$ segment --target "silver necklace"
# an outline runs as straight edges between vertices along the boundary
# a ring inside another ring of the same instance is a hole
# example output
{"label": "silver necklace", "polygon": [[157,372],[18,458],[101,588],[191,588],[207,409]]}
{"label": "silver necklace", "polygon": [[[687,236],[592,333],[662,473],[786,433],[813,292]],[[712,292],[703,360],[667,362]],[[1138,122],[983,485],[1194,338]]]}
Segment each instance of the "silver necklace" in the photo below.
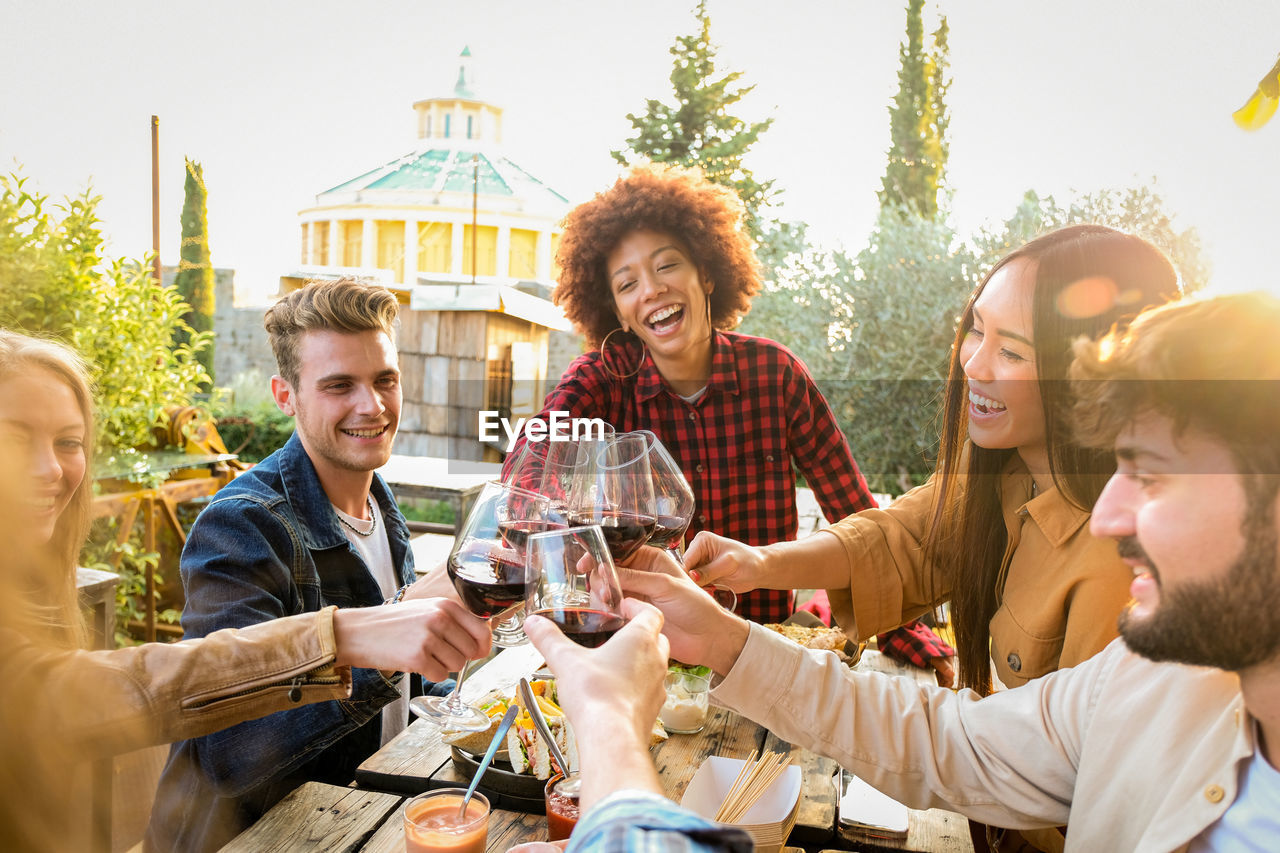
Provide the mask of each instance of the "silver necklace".
{"label": "silver necklace", "polygon": [[367,495],[366,499],[370,514],[372,525],[370,529],[366,532],[359,529],[346,520],[340,513],[337,517],[340,522],[354,533],[362,537],[369,537],[375,532],[377,524],[377,515],[371,497]]}

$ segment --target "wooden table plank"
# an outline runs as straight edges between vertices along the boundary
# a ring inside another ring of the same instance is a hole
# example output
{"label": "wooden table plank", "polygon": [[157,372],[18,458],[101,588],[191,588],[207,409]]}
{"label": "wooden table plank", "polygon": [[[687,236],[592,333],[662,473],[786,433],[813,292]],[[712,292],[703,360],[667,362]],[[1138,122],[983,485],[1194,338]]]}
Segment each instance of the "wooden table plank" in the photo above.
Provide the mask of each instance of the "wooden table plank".
{"label": "wooden table plank", "polygon": [[[491,812],[488,823],[486,848],[489,853],[500,853],[517,844],[529,841],[545,841],[547,833],[545,819],[539,816],[496,809]],[[359,849],[360,853],[405,853],[404,827],[401,812],[398,808],[383,824],[369,841]]]}
{"label": "wooden table plank", "polygon": [[224,853],[281,853],[285,851],[357,851],[388,817],[396,814],[403,799],[399,796],[309,781],[288,795],[257,822],[222,849]]}
{"label": "wooden table plank", "polygon": [[707,757],[714,755],[744,758],[762,745],[765,730],[757,724],[727,709],[711,706],[706,727],[700,733],[688,735],[671,734],[668,740],[652,749],[652,753],[665,796],[678,803],[696,771]]}
{"label": "wooden table plank", "polygon": [[892,839],[878,838],[856,829],[840,827],[839,837],[857,851],[915,851],[919,853],[974,853],[967,819],[956,813],[938,809],[908,811],[908,834],[906,839]]}

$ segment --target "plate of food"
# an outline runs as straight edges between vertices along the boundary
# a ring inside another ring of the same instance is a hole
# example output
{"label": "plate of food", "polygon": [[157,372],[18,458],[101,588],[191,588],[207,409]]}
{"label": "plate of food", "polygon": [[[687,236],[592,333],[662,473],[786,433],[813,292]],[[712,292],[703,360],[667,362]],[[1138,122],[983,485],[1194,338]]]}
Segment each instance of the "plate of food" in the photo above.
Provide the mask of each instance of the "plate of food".
{"label": "plate of food", "polygon": [[[481,789],[541,801],[543,785],[554,772],[548,747],[540,738],[526,708],[520,710],[481,785]],[[502,717],[510,706],[522,706],[515,691],[493,690],[474,703],[492,720],[489,729],[481,732],[445,732],[441,740],[452,747],[452,760],[456,770],[467,778],[473,777]],[[555,681],[543,679],[531,682],[536,701],[557,743],[572,766],[577,763],[577,747],[571,728],[556,701]]]}
{"label": "plate of food", "polygon": [[814,618],[815,625],[798,624],[793,622],[765,624],[763,627],[774,631],[804,647],[811,649],[833,651],[843,662],[852,667],[857,663],[861,653],[861,646],[851,640],[840,629],[827,627]]}
{"label": "plate of food", "polygon": [[[522,707],[483,780],[479,789],[536,800],[541,804],[545,782],[555,771],[547,745],[542,742],[527,710]],[[475,703],[490,717],[491,724],[488,730],[480,732],[443,732],[442,741],[452,747],[452,759],[455,769],[468,779],[473,777],[502,717],[509,707],[522,705],[517,694],[512,690],[492,690]],[[555,680],[541,679],[530,682],[535,698],[553,736],[573,769],[577,768],[578,752],[572,729],[558,703]],[[660,722],[655,721],[653,742],[657,744],[668,737]]]}

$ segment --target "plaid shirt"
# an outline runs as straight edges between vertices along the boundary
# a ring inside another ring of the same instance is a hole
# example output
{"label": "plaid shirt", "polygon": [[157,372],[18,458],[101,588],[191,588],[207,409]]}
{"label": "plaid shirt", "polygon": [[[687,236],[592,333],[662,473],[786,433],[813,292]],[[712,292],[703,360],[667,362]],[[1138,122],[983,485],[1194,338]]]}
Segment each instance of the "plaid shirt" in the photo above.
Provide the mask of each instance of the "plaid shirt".
{"label": "plaid shirt", "polygon": [[[600,417],[621,432],[648,428],[657,434],[680,465],[698,500],[688,536],[705,529],[755,546],[797,538],[796,467],[813,490],[827,519],[833,521],[876,505],[830,409],[802,362],[778,342],[729,332],[715,332],[710,379],[703,397],[688,404],[670,389],[647,352],[635,341],[609,346],[608,369],[600,351],[588,352],[574,361],[544,403],[542,418],[552,411],[569,412],[572,417]],[[794,609],[794,593],[789,590],[756,590],[739,596],[738,614],[757,622],[782,622]]]}
{"label": "plaid shirt", "polygon": [[655,794],[622,789],[607,796],[590,809],[575,828],[567,847],[567,853],[586,851],[609,853],[749,853],[755,848],[751,836],[741,827],[715,823]]}
{"label": "plaid shirt", "polygon": [[956,653],[955,649],[939,636],[927,625],[922,622],[914,621],[891,631],[877,635],[877,643],[881,652],[896,660],[926,669],[930,668],[932,659],[939,657],[954,657]]}

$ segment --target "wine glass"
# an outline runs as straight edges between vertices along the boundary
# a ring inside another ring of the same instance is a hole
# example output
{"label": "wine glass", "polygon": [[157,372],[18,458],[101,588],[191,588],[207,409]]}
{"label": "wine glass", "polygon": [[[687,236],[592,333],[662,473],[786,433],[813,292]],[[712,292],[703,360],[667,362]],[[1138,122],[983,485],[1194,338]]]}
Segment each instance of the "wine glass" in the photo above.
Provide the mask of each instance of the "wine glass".
{"label": "wine glass", "polygon": [[612,438],[615,429],[610,425],[601,421],[603,435],[590,434],[575,441],[564,441],[548,439],[541,441],[525,441],[503,482],[544,495],[550,499],[550,516],[566,522],[571,498],[583,461],[588,455],[586,449],[600,441]]}
{"label": "wine glass", "polygon": [[648,539],[648,544],[668,551],[678,563],[683,563],[683,538],[694,515],[696,502],[694,493],[679,466],[656,434],[648,430],[640,430],[635,433],[643,436],[646,442],[653,487],[656,519],[654,528]]}
{"label": "wine glass", "polygon": [[[666,549],[675,561],[682,566],[684,561],[684,537],[695,512],[697,498],[678,464],[656,434],[648,430],[638,430],[637,434],[645,437],[655,497],[656,522],[647,544]],[[732,611],[736,608],[737,594],[723,585],[713,585],[708,591],[724,609]]]}
{"label": "wine glass", "polygon": [[[548,519],[548,498],[510,485],[486,483],[456,538],[447,563],[448,574],[463,603],[474,615],[491,620],[494,646],[509,647],[526,643],[520,614],[525,594],[525,548],[531,534],[565,525]],[[460,670],[453,690],[447,697],[415,697],[409,704],[414,713],[449,730],[484,731],[491,722],[483,711],[460,700],[460,691],[469,663]]]}
{"label": "wine glass", "polygon": [[526,553],[525,611],[548,618],[571,640],[591,649],[602,645],[627,622],[621,612],[622,592],[606,535],[599,526],[591,525],[539,533],[529,537]]}
{"label": "wine glass", "polygon": [[654,492],[646,437],[637,433],[621,433],[604,442],[596,442],[589,445],[592,452],[586,460],[571,499],[569,521],[576,526],[598,525],[615,561],[624,562],[652,535],[656,521]]}

